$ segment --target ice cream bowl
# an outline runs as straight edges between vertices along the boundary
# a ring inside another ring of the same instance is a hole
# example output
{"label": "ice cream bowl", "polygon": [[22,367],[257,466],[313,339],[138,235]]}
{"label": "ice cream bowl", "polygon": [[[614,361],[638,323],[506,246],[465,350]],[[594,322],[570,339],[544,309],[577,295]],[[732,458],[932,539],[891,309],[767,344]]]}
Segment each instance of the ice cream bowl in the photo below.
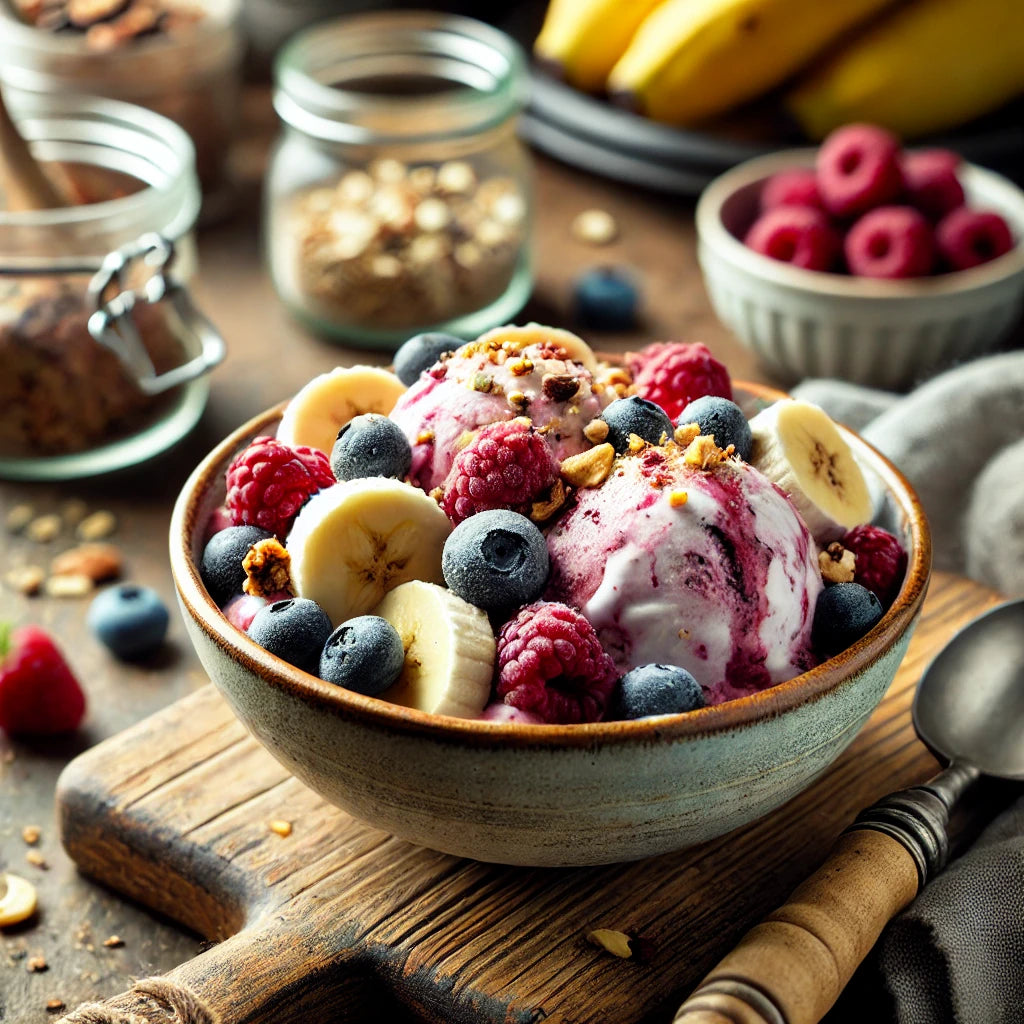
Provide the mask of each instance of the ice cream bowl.
{"label": "ice cream bowl", "polygon": [[[175,505],[170,532],[171,565],[186,626],[204,668],[239,718],[278,761],[324,799],[361,820],[415,844],[484,861],[535,866],[579,866],[632,860],[676,850],[713,838],[769,813],[808,786],[850,743],[886,692],[904,655],[924,599],[930,567],[930,538],[923,510],[908,483],[891,464],[858,437],[845,435],[879,495],[879,521],[902,536],[910,560],[899,594],[877,627],[842,654],[787,682],[743,698],[685,714],[639,720],[563,726],[489,722],[432,715],[340,689],[277,659],[230,624],[204,589],[197,569],[209,516],[224,500],[224,472],[232,456],[255,436],[274,433],[282,408],[277,406],[241,427],[207,456],[186,483]],[[766,388],[737,384],[736,393],[749,412],[782,396]]]}
{"label": "ice cream bowl", "polygon": [[758,216],[761,190],[770,177],[781,170],[814,167],[815,149],[795,149],[749,160],[722,174],[706,187],[696,207],[698,255],[708,295],[717,315],[776,381],[788,385],[807,377],[831,377],[878,388],[902,390],[954,364],[977,357],[996,348],[1019,319],[1024,303],[1024,192],[1006,177],[967,162],[957,172],[969,207],[1001,214],[1018,244],[1003,256],[969,269],[903,280],[881,280],[806,269],[766,257],[741,241]]}

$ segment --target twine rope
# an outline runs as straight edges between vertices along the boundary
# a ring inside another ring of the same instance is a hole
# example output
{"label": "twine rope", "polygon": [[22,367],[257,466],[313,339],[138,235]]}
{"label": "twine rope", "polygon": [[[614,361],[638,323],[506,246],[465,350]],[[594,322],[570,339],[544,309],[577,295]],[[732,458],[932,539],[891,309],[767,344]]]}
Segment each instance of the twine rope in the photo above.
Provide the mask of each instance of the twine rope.
{"label": "twine rope", "polygon": [[[218,1015],[208,1007],[190,990],[160,977],[151,977],[135,983],[127,995],[152,999],[161,1009],[173,1014],[173,1024],[221,1024]],[[152,1024],[152,1019],[129,1010],[119,1010],[102,1003],[85,1003],[61,1019],[60,1024]]]}

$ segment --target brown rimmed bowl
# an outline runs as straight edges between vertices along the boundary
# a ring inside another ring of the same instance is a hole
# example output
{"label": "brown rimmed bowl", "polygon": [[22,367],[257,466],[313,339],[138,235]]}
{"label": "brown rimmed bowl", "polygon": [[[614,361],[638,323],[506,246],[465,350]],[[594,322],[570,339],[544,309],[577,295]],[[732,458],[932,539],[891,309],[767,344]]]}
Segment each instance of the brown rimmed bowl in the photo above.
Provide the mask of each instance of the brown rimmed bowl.
{"label": "brown rimmed bowl", "polygon": [[[294,775],[328,801],[364,821],[411,842],[445,852],[491,862],[540,866],[580,866],[631,860],[676,850],[713,838],[768,813],[808,786],[849,744],[885,694],[904,655],[923,602],[930,570],[930,536],[922,507],[906,480],[886,459],[852,433],[844,432],[879,499],[876,520],[902,537],[910,557],[905,580],[894,603],[874,630],[840,655],[791,680],[751,696],[684,714],[637,721],[558,726],[484,722],[432,715],[347,691],[313,677],[268,653],[227,621],[201,583],[198,567],[207,517],[224,501],[224,472],[231,457],[255,436],[274,433],[283,407],[278,405],[238,429],[205,458],[186,483],[174,508],[170,536],[171,566],[188,632],[206,671],[248,730]],[[748,413],[783,396],[759,385],[736,384],[736,394]]]}

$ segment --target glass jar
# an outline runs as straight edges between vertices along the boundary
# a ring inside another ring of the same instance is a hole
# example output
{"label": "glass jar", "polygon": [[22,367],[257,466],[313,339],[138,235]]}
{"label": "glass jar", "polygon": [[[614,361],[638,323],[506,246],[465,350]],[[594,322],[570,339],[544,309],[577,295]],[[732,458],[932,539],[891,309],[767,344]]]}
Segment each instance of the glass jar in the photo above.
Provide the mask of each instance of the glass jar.
{"label": "glass jar", "polygon": [[224,356],[223,340],[192,305],[184,285],[196,269],[192,232],[200,204],[192,144],[180,128],[153,112],[107,99],[34,97],[11,110],[38,161],[60,164],[61,173],[89,190],[117,197],[60,209],[0,213],[0,476],[9,479],[64,479],[92,475],[134,464],[170,447],[196,424],[209,395],[206,372]]}
{"label": "glass jar", "polygon": [[154,110],[181,125],[192,137],[196,153],[196,167],[204,198],[203,220],[218,218],[230,205],[231,189],[227,177],[228,148],[239,116],[242,44],[239,22],[240,0],[202,0],[196,5],[204,14],[195,24],[171,36],[153,32],[102,48],[91,47],[83,34],[51,31],[15,20],[0,1],[0,81],[10,102],[15,103],[25,94],[55,97],[88,94],[126,101]]}
{"label": "glass jar", "polygon": [[284,128],[267,171],[265,226],[270,272],[279,295],[292,312],[318,332],[360,345],[393,348],[415,332],[429,328],[469,337],[513,318],[532,291],[530,158],[516,136],[516,122],[526,94],[525,60],[517,44],[498,30],[465,17],[412,11],[353,15],[303,31],[281,51],[276,62],[274,104]]}

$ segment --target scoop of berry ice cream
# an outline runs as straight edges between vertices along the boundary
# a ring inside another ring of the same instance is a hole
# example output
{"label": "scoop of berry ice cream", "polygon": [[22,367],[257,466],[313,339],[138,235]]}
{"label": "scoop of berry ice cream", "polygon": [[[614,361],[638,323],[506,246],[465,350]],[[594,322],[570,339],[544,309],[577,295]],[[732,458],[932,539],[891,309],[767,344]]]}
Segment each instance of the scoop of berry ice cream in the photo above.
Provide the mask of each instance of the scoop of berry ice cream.
{"label": "scoop of berry ice cream", "polygon": [[784,681],[813,666],[810,634],[816,600],[822,586],[813,539],[787,497],[757,469],[734,458],[724,458],[708,439],[699,439],[688,449],[672,444],[619,457],[602,486],[579,491],[576,504],[560,519],[548,536],[552,570],[546,597],[576,607],[590,620],[620,673],[646,662],[685,667],[700,683],[709,703],[720,703]]}
{"label": "scoop of berry ice cream", "polygon": [[404,430],[413,450],[410,480],[428,491],[443,483],[459,450],[465,445],[472,432],[485,425],[526,415],[541,433],[558,461],[591,447],[583,431],[617,395],[611,387],[596,382],[590,370],[571,353],[556,330],[546,336],[542,328],[504,328],[465,345],[427,371],[401,397],[389,416]]}

